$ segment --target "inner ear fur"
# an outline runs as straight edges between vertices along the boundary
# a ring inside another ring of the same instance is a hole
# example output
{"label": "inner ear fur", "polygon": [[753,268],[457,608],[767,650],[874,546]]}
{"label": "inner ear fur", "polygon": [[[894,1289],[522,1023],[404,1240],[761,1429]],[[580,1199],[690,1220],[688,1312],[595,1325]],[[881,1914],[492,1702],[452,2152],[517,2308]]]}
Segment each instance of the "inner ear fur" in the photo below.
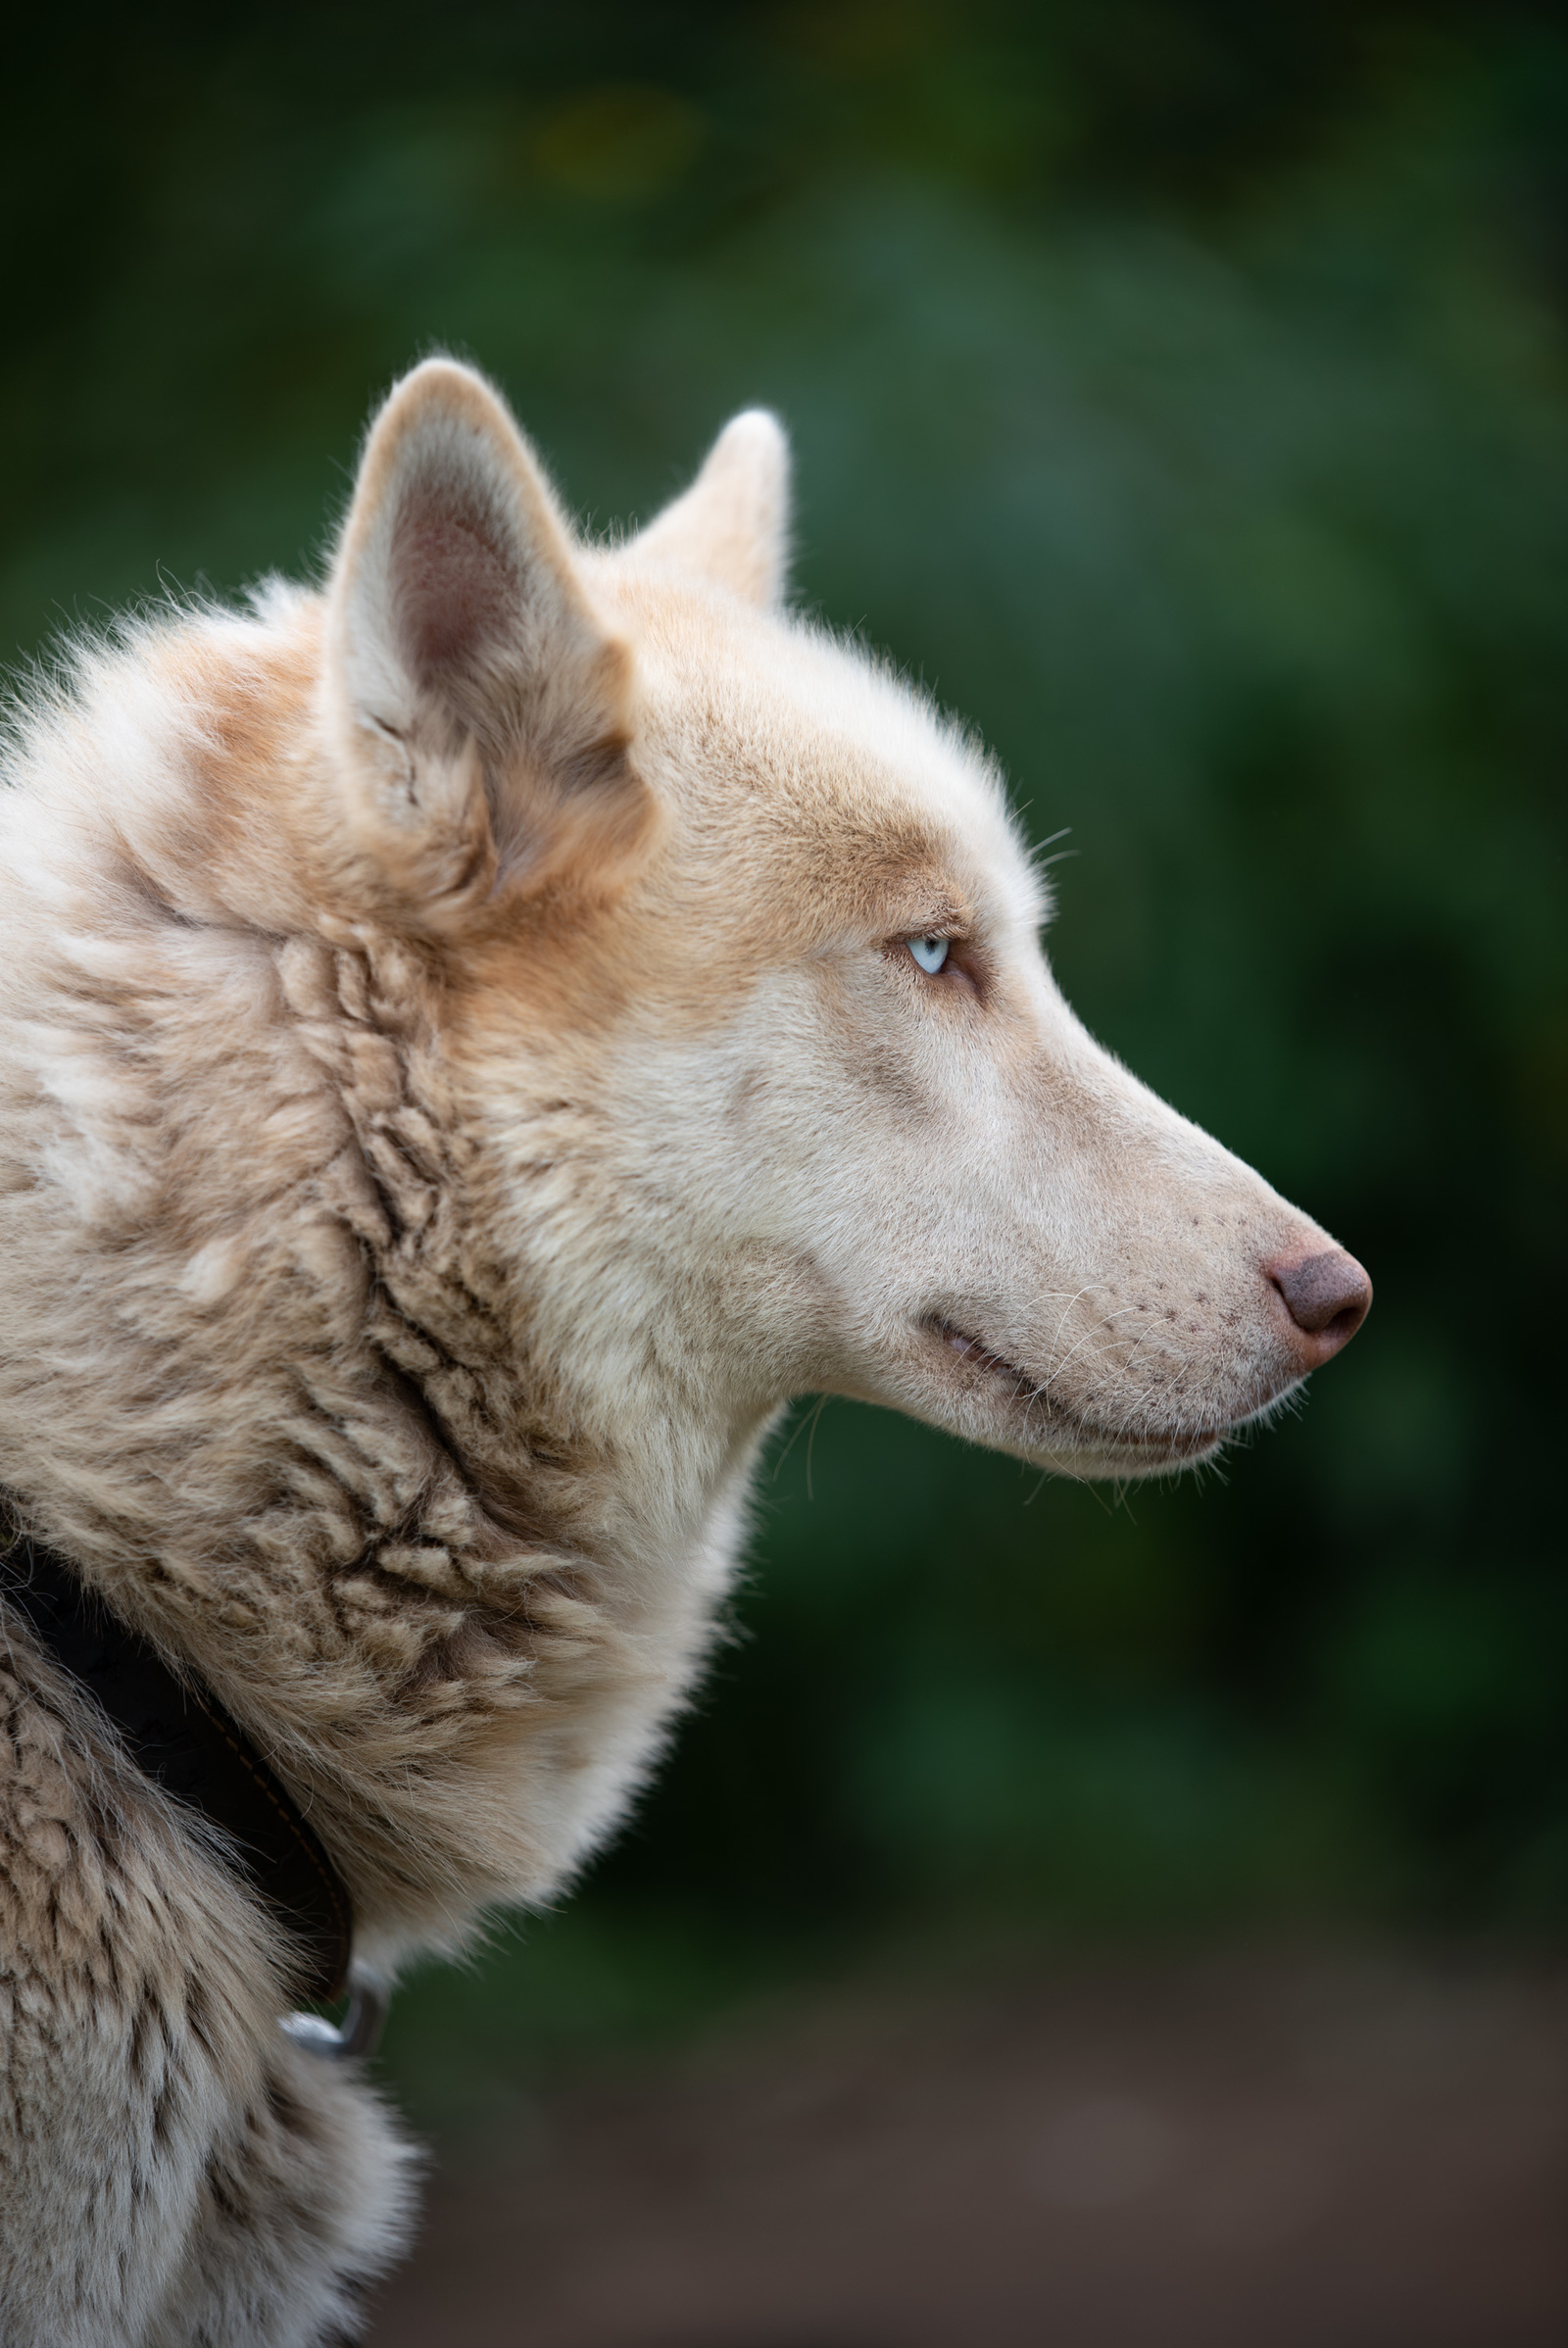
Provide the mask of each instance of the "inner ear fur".
{"label": "inner ear fur", "polygon": [[790,465],[788,441],[779,420],[767,411],[753,409],[735,416],[718,437],[694,482],[628,544],[625,558],[637,565],[663,568],[702,583],[716,585],[762,609],[778,608],[786,588],[789,552]]}
{"label": "inner ear fur", "polygon": [[579,569],[570,532],[540,467],[500,396],[471,368],[433,359],[400,381],[371,424],[328,588],[327,714],[345,770],[358,856],[414,916],[447,927],[513,888],[571,879],[581,886],[612,882],[641,843],[652,819],[652,802],[631,761],[634,681],[631,652],[599,612]]}

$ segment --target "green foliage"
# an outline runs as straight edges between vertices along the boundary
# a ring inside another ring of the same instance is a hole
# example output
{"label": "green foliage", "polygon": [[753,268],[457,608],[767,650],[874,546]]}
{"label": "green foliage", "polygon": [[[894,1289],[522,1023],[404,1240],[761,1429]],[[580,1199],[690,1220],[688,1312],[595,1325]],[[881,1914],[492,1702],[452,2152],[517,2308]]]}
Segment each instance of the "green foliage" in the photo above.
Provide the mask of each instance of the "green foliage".
{"label": "green foliage", "polygon": [[[768,12],[672,7],[277,13],[244,35],[176,15],[34,27],[29,105],[9,147],[11,360],[0,391],[8,518],[0,602],[14,643],[172,577],[230,584],[312,556],[373,394],[423,348],[458,347],[492,370],[592,518],[653,511],[734,406],[763,398],[787,416],[800,455],[802,592],[832,620],[864,628],[986,730],[1040,839],[1069,830],[1053,954],[1090,1024],[1151,1081],[1328,1223],[1372,1268],[1379,1301],[1366,1331],[1289,1420],[1203,1483],[1111,1497],[1048,1486],[914,1428],[836,1403],[781,1443],[731,1644],[659,1785],[567,1917],[495,1959],[440,2025],[477,2047],[507,2013],[638,2017],[896,1920],[983,1911],[1124,1926],[1324,1905],[1524,1922],[1568,1910],[1568,1619],[1550,1477],[1560,1415],[1568,1122],[1568,924],[1563,921],[1568,404],[1561,313],[1568,43],[1510,11],[843,5]],[[412,2071],[437,2025],[416,1997],[402,2042]]]}

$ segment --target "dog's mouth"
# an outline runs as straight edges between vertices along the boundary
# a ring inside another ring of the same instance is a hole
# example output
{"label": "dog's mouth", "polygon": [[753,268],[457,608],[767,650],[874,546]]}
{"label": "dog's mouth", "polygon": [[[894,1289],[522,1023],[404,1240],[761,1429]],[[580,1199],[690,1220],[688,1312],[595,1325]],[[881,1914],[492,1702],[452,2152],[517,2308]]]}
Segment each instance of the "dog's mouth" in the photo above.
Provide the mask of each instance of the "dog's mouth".
{"label": "dog's mouth", "polygon": [[1051,1438],[1057,1437],[1066,1455],[1090,1453],[1110,1461],[1124,1459],[1130,1469],[1194,1463],[1213,1453],[1234,1430],[1228,1423],[1217,1428],[1134,1431],[1101,1424],[1052,1396],[1049,1384],[945,1319],[933,1318],[925,1326],[940,1344],[985,1379],[1000,1400],[1004,1390],[1012,1414],[1027,1423],[1031,1448],[1042,1453],[1056,1448]]}

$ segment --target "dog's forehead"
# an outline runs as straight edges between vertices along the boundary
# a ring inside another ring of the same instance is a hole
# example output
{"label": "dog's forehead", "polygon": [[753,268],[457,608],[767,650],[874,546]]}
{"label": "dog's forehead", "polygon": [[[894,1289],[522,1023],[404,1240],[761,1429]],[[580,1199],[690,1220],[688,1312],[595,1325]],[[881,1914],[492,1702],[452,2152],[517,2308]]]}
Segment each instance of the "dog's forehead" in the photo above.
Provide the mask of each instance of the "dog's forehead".
{"label": "dog's forehead", "polygon": [[818,896],[849,900],[848,910],[874,897],[907,898],[913,920],[925,900],[946,894],[958,909],[1034,927],[1042,914],[1041,894],[1008,808],[1001,775],[976,741],[863,649],[796,618],[700,609],[669,614],[648,635],[644,660],[647,734],[659,787],[676,811],[686,853],[762,856],[787,868]]}

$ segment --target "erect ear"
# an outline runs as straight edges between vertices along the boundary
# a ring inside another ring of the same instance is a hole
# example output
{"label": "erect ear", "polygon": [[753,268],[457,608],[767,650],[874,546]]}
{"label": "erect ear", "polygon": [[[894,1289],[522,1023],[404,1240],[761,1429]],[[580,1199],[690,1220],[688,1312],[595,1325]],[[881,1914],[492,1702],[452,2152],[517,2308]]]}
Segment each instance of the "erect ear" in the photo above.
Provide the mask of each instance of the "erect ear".
{"label": "erect ear", "polygon": [[580,572],[568,527],[536,462],[500,398],[473,370],[435,359],[418,367],[394,389],[370,428],[328,590],[327,689],[329,720],[346,768],[357,860],[414,920],[448,929],[509,880],[610,877],[644,836],[653,807],[627,757],[632,721],[632,658],[599,613]]}
{"label": "erect ear", "polygon": [[755,409],[735,416],[718,437],[694,483],[634,538],[625,553],[640,568],[645,563],[725,587],[747,601],[765,608],[776,607],[784,592],[789,551],[789,447],[782,425],[769,412]]}

